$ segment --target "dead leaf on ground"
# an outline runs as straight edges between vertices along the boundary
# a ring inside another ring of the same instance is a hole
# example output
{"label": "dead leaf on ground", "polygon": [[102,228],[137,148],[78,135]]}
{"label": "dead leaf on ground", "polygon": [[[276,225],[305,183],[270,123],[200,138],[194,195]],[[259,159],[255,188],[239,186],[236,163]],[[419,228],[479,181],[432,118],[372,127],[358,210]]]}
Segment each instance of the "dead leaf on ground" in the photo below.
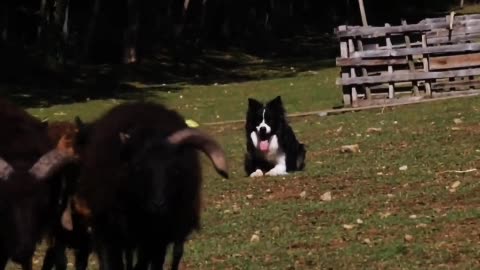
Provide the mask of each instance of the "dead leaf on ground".
{"label": "dead leaf on ground", "polygon": [[386,218],[392,215],[392,213],[390,212],[384,212],[386,213],[381,213],[379,214],[382,219],[385,218]]}
{"label": "dead leaf on ground", "polygon": [[404,237],[405,241],[410,242],[414,240],[414,237],[412,235],[406,234]]}
{"label": "dead leaf on ground", "polygon": [[456,124],[460,124],[463,123],[463,120],[460,118],[456,118],[452,121]]}
{"label": "dead leaf on ground", "polygon": [[251,237],[250,242],[252,243],[256,243],[260,241],[260,238],[258,234],[253,234]]}
{"label": "dead leaf on ground", "polygon": [[351,229],[355,228],[356,225],[352,224],[343,224],[342,227],[347,230],[353,230]]}
{"label": "dead leaf on ground", "polygon": [[355,145],[347,145],[341,146],[341,152],[344,153],[359,153],[360,151],[359,145],[357,144],[353,144]]}
{"label": "dead leaf on ground", "polygon": [[332,199],[332,195],[330,191],[328,191],[321,195],[321,197],[320,197],[322,201],[331,201]]}
{"label": "dead leaf on ground", "polygon": [[382,132],[382,128],[380,128],[370,127],[372,128],[368,128],[366,132],[369,133],[378,133]]}
{"label": "dead leaf on ground", "polygon": [[455,181],[451,186],[452,189],[455,189],[459,187],[461,183],[460,181]]}

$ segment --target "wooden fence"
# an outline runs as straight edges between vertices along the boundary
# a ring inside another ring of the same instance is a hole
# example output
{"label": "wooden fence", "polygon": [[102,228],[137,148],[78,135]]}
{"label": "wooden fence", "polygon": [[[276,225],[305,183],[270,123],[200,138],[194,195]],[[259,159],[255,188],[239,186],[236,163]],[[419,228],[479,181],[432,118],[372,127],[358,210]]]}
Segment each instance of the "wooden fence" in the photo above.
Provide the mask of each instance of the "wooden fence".
{"label": "wooden fence", "polygon": [[480,14],[461,16],[456,16],[452,14],[446,17],[425,19],[416,24],[408,24],[403,20],[401,25],[391,26],[387,24],[383,27],[340,26],[336,31],[340,44],[341,55],[336,62],[341,69],[341,76],[336,83],[343,86],[343,97],[344,105],[348,107],[354,107],[419,100],[425,98],[433,98],[444,96],[472,94],[480,89]]}

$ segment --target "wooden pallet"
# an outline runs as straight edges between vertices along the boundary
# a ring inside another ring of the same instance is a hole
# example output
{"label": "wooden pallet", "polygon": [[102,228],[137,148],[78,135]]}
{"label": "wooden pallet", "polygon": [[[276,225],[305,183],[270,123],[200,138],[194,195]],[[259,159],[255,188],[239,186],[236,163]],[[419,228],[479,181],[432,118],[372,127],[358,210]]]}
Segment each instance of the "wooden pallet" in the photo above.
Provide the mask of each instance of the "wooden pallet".
{"label": "wooden pallet", "polygon": [[396,103],[398,99],[433,98],[446,95],[453,96],[458,92],[474,90],[480,88],[480,14],[457,16],[452,15],[446,17],[425,19],[416,24],[408,24],[404,20],[400,25],[394,26],[386,25],[382,27],[340,26],[335,30],[340,42],[340,55],[336,62],[341,69],[341,76],[337,80],[337,84],[343,86],[343,102],[346,107],[366,106],[382,103]]}

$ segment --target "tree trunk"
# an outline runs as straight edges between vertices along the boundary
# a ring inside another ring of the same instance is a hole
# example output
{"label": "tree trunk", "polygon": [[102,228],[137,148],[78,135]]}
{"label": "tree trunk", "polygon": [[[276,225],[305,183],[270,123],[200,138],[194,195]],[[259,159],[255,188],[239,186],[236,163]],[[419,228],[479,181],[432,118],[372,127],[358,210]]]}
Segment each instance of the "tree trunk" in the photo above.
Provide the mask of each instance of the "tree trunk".
{"label": "tree trunk", "polygon": [[204,28],[206,24],[206,20],[207,4],[207,0],[202,0],[202,9],[201,13],[202,11],[201,18],[201,29],[205,29]]}
{"label": "tree trunk", "polygon": [[94,3],[92,13],[88,27],[82,56],[82,59],[85,60],[90,56],[90,52],[93,44],[95,32],[100,11],[101,7],[101,0],[95,0]]}
{"label": "tree trunk", "polygon": [[3,5],[3,10],[1,26],[1,37],[3,42],[7,42],[8,38],[8,34],[9,14],[9,6],[6,0]]}
{"label": "tree trunk", "polygon": [[460,0],[460,7],[463,8],[464,6],[464,0]]}
{"label": "tree trunk", "polygon": [[65,42],[66,40],[63,34],[63,28],[65,24],[66,20],[68,5],[68,0],[56,0],[55,6],[54,19],[54,24],[52,28],[53,33],[51,42],[48,43],[53,47],[57,62],[63,65],[65,58]]}
{"label": "tree trunk", "polygon": [[67,1],[66,6],[64,22],[62,28],[63,37],[65,41],[68,40],[69,32],[69,25],[70,7],[70,0],[65,0]]}
{"label": "tree trunk", "polygon": [[47,11],[46,13],[47,0],[41,0],[40,9],[40,20],[37,31],[38,38],[41,39],[44,32],[47,20]]}
{"label": "tree trunk", "polygon": [[137,60],[137,42],[139,23],[139,9],[138,5],[137,0],[127,0],[127,20],[128,24],[124,34],[124,57],[123,62],[126,64],[135,63]]}

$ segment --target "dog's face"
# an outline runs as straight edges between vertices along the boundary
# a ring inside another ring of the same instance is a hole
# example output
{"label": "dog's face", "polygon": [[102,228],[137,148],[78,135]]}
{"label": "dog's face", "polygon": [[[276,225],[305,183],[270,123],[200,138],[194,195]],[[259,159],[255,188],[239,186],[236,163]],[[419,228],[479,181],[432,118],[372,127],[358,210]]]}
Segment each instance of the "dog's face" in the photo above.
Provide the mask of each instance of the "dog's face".
{"label": "dog's face", "polygon": [[254,99],[249,99],[249,105],[247,115],[247,125],[246,123],[247,132],[251,139],[254,146],[262,152],[268,152],[271,147],[272,139],[277,133],[284,120],[285,114],[281,98],[282,97],[278,96],[277,97],[264,105],[264,104]]}

